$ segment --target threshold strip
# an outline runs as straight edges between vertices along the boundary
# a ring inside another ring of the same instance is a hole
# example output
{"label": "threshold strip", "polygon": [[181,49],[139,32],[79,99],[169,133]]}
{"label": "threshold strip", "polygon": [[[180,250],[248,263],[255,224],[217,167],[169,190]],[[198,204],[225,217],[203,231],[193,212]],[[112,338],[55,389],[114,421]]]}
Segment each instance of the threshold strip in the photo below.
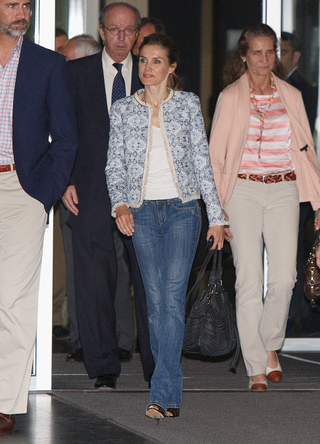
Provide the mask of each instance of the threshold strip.
{"label": "threshold strip", "polygon": [[[118,393],[146,393],[151,391],[148,389],[119,389],[103,388],[97,389],[53,389],[51,393],[53,394],[58,393],[69,393],[73,392],[90,393],[101,393],[106,392],[115,394]],[[216,392],[221,393],[238,393],[242,392],[251,393],[251,392],[247,387],[242,389],[183,389],[183,393],[212,393]],[[310,388],[294,389],[290,388],[280,389],[282,388],[270,389],[269,386],[266,392],[319,392],[320,388]]]}
{"label": "threshold strip", "polygon": [[279,355],[295,360],[309,363],[313,364],[320,365],[320,362],[307,359],[303,358],[301,358],[284,353],[279,353]]}

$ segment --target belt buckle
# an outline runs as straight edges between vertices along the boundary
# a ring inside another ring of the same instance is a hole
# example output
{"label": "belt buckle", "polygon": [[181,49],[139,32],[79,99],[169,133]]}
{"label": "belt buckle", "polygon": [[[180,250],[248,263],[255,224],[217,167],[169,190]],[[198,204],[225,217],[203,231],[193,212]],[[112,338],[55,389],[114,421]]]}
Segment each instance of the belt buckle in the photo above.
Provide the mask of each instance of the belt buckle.
{"label": "belt buckle", "polygon": [[262,175],[262,183],[265,184],[266,182],[265,181],[265,177],[268,177],[264,175],[263,177]]}

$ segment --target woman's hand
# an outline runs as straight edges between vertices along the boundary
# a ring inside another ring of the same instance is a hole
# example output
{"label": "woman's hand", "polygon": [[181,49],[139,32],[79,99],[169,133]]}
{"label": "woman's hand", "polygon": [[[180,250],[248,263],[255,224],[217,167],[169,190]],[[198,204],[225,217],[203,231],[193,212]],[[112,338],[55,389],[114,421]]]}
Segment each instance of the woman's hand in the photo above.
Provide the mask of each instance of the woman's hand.
{"label": "woman's hand", "polygon": [[[232,238],[233,240],[233,236],[230,231],[229,226],[230,225],[225,225],[224,228],[224,239],[228,241],[229,243]],[[226,210],[222,210],[224,214],[227,221],[229,221],[229,218],[226,212],[224,211]]]}
{"label": "woman's hand", "polygon": [[211,226],[208,230],[206,239],[209,240],[212,235],[214,239],[214,241],[211,250],[216,248],[218,245],[218,250],[220,250],[223,248],[224,238],[224,226],[220,226],[216,225],[215,226]]}
{"label": "woman's hand", "polygon": [[132,236],[132,235],[134,231],[134,221],[132,213],[130,209],[125,205],[120,205],[120,206],[116,208],[116,222],[117,226],[121,233],[128,236]]}

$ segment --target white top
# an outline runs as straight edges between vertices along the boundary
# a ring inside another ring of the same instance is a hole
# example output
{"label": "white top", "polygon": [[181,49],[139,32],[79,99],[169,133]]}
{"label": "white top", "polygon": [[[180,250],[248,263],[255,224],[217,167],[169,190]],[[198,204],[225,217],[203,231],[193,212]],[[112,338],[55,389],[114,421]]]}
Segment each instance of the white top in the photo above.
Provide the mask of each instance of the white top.
{"label": "white top", "polygon": [[[112,64],[116,62],[106,53],[105,49],[103,49],[102,54],[102,64],[103,70],[106,95],[108,111],[110,113],[111,104],[112,98],[112,92],[113,82],[115,77],[118,72],[116,68]],[[130,51],[126,58],[121,62],[123,65],[121,72],[125,82],[126,92],[126,96],[131,95],[132,67],[133,64],[131,52]]]}
{"label": "white top", "polygon": [[179,197],[178,192],[173,180],[164,143],[161,134],[161,129],[153,126],[152,129],[152,144],[149,156],[148,174],[147,176],[145,200],[157,200],[170,199]]}

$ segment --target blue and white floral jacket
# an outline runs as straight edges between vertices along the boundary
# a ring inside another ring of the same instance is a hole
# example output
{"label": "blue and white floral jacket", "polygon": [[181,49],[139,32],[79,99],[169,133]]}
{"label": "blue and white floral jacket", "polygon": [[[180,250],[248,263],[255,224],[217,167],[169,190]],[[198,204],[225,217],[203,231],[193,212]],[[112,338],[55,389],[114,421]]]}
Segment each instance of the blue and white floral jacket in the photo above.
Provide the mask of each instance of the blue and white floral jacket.
{"label": "blue and white floral jacket", "polygon": [[[168,157],[173,180],[177,188],[179,198],[184,202],[200,198],[200,193],[205,203],[210,226],[215,225],[223,225],[227,223],[221,208],[213,176],[204,124],[198,97],[192,93],[171,90],[167,98],[161,102],[158,117],[161,131]],[[107,185],[112,207],[112,214],[115,218],[115,211],[117,207],[124,204],[135,209],[142,205],[145,195],[145,190],[148,173],[149,157],[152,144],[152,106],[142,101],[139,96],[144,90],[140,90],[136,93],[114,103],[111,109],[110,120],[110,130],[108,156],[106,171]]]}

